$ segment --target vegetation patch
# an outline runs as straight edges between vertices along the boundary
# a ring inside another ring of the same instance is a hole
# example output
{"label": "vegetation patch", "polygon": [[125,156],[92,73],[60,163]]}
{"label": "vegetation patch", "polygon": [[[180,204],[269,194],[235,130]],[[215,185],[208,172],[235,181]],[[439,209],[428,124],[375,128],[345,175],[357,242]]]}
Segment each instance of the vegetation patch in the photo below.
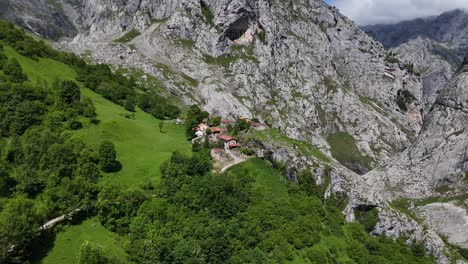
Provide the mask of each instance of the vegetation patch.
{"label": "vegetation patch", "polygon": [[414,68],[414,64],[412,63],[406,62],[408,63],[403,64],[403,67],[410,73],[416,76],[420,77],[420,73],[415,70]]}
{"label": "vegetation patch", "polygon": [[200,1],[201,8],[205,23],[206,23],[209,25],[214,26],[214,15],[209,6],[205,1],[201,0]]}
{"label": "vegetation patch", "polygon": [[327,76],[326,75],[322,81],[326,88],[326,93],[328,94],[332,93],[336,93],[338,88],[337,89],[337,84],[329,77]]}
{"label": "vegetation patch", "polygon": [[386,56],[385,61],[392,64],[394,63],[398,63],[400,62],[397,56],[397,53],[395,53],[391,51],[389,51]]}
{"label": "vegetation patch", "polygon": [[395,208],[396,209],[410,218],[414,220],[420,224],[424,223],[423,222],[416,214],[409,209],[411,206],[412,201],[402,198],[393,201],[390,203],[391,207]]}
{"label": "vegetation patch", "polygon": [[116,259],[120,263],[128,263],[127,254],[124,249],[124,239],[115,234],[103,227],[97,218],[91,218],[78,225],[65,226],[62,231],[58,233],[54,242],[54,246],[41,263],[47,264],[78,263],[80,256],[80,248],[86,241],[93,243],[102,247],[105,256]]}
{"label": "vegetation patch", "polygon": [[368,208],[361,210],[358,209],[354,211],[355,216],[357,221],[362,224],[364,228],[367,232],[371,232],[374,228],[378,222],[379,218],[378,217],[378,212],[377,208],[373,208],[368,210],[365,210]]}
{"label": "vegetation patch", "polygon": [[[334,263],[365,263],[370,260],[374,263],[432,263],[434,258],[425,256],[417,247],[410,248],[401,240],[394,241],[384,237],[375,238],[368,235],[359,223],[347,224],[341,212],[340,206],[344,200],[340,197],[324,200],[315,192],[304,192],[299,183],[288,183],[273,166],[259,159],[253,159],[232,168],[222,175],[213,175],[207,173],[210,168],[205,166],[203,155],[190,159],[175,153],[163,167],[163,180],[155,198],[143,203],[132,223],[130,232],[132,260],[137,263],[164,263],[176,259],[186,264],[189,260],[206,263],[270,263]],[[153,243],[165,246],[163,251],[147,249],[156,248]],[[193,247],[198,248],[197,254],[193,254]],[[204,168],[195,172],[192,168]]]}
{"label": "vegetation patch", "polygon": [[192,39],[177,38],[175,40],[174,38],[174,43],[179,46],[187,48],[191,48],[195,46],[195,41],[191,40]]}
{"label": "vegetation patch", "polygon": [[416,99],[412,93],[410,91],[406,90],[401,90],[397,92],[396,102],[401,111],[405,112],[408,111],[408,105],[412,103]]}
{"label": "vegetation patch", "polygon": [[362,155],[358,148],[357,148],[355,139],[347,133],[343,132],[337,132],[339,133],[332,134],[328,136],[327,140],[330,145],[331,149],[332,156],[341,163],[345,166],[354,171],[361,174],[365,173],[371,169],[371,165],[373,161],[370,157]]}
{"label": "vegetation patch", "polygon": [[136,29],[133,29],[131,30],[121,37],[115,40],[114,42],[121,43],[127,43],[131,41],[138,36],[142,34]]}
{"label": "vegetation patch", "polygon": [[167,22],[171,17],[164,17],[166,18],[156,19],[152,19],[152,23],[158,23],[163,24]]}

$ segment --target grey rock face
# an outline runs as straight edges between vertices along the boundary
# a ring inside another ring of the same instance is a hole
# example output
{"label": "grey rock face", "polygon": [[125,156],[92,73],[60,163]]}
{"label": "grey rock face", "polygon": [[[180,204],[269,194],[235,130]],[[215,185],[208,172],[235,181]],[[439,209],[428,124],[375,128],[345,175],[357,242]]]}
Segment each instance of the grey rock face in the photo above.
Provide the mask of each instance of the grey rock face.
{"label": "grey rock face", "polygon": [[448,50],[447,46],[425,37],[418,37],[403,44],[398,47],[393,49],[403,61],[413,64],[415,71],[421,74],[423,85],[423,90],[424,112],[427,114],[438,96],[440,91],[450,79],[460,65],[458,57],[452,52]]}
{"label": "grey rock face", "polygon": [[[301,139],[328,149],[326,141],[327,136],[338,131],[346,132],[354,137],[361,152],[372,159],[375,166],[385,161],[393,154],[409,145],[419,132],[422,122],[422,84],[416,77],[396,65],[386,64],[384,60],[386,52],[382,46],[370,38],[345,17],[321,1],[296,1],[292,3],[277,1],[207,1],[187,0],[158,2],[150,1],[135,1],[125,5],[118,1],[85,1],[83,15],[88,32],[80,35],[72,42],[61,45],[75,52],[82,53],[92,49],[96,60],[119,66],[129,66],[142,69],[151,74],[163,79],[168,89],[183,98],[185,102],[197,102],[210,112],[230,116],[247,115],[270,121],[274,126],[293,138]],[[402,90],[408,90],[416,97],[408,112],[401,112],[396,105],[397,93]],[[111,42],[132,28],[139,30],[142,34],[127,45],[116,45]],[[206,10],[212,13],[212,22],[206,18]],[[186,83],[187,76],[197,82]]]}
{"label": "grey rock face", "polygon": [[422,131],[413,145],[398,155],[382,169],[372,171],[364,176],[368,183],[381,190],[389,197],[426,198],[434,195],[438,187],[449,188],[449,194],[465,194],[468,190],[468,185],[464,177],[468,155],[468,73],[461,70],[441,92],[432,110],[428,115]]}
{"label": "grey rock face", "polygon": [[[76,28],[65,13],[59,1],[33,0],[4,0],[0,2],[0,17],[18,25],[36,34],[50,39],[57,40],[63,37],[74,37],[78,32]],[[64,4],[67,1],[71,2],[74,0],[63,0]]]}
{"label": "grey rock face", "polygon": [[428,38],[440,43],[450,43],[450,48],[456,52],[459,59],[463,59],[464,53],[468,47],[468,13],[466,10],[458,9],[457,10],[449,11],[435,17],[421,18],[409,21],[406,21],[395,24],[379,25],[372,25],[361,27],[367,32],[383,43],[386,47],[391,48],[397,47],[419,36],[422,37]]}
{"label": "grey rock face", "polygon": [[[388,206],[386,200],[401,196],[416,198],[432,196],[437,185],[448,185],[454,194],[465,191],[460,176],[464,162],[462,141],[467,139],[466,118],[466,74],[460,74],[446,90],[437,95],[438,88],[424,90],[420,79],[396,63],[385,62],[387,52],[383,46],[359,29],[354,23],[320,0],[277,1],[263,0],[177,0],[161,1],[139,0],[83,0],[79,9],[73,8],[66,13],[68,17],[79,15],[73,20],[80,33],[74,40],[61,42],[56,46],[81,54],[91,53],[93,60],[131,69],[139,69],[161,80],[167,90],[187,103],[198,103],[207,111],[227,117],[243,116],[256,117],[267,122],[291,138],[308,142],[330,156],[329,136],[339,132],[347,133],[354,139],[361,155],[369,157],[372,167],[389,165],[371,172],[362,177],[333,161],[328,192],[346,192],[351,199],[344,213],[349,221],[354,220],[353,210],[363,207],[379,207],[380,222],[374,232],[395,236],[404,234],[415,240],[425,242],[427,249],[436,254],[439,263],[447,263],[448,259],[443,253],[445,245],[434,231],[426,232],[422,226]],[[290,164],[289,177],[294,180],[294,172],[319,165],[314,172],[319,182],[323,182],[325,165],[313,158],[307,157],[295,149],[264,142],[258,151],[269,151],[274,159]],[[431,68],[427,70],[427,77],[441,71],[450,75],[447,64],[439,65],[439,57],[424,56],[417,68],[432,59]],[[403,91],[409,91],[414,97],[406,112],[399,109],[396,98]],[[114,42],[133,29],[142,33],[127,43]],[[421,52],[433,50],[435,43],[421,41],[428,45]],[[408,47],[408,55],[416,48]],[[437,103],[430,112],[436,97]],[[402,154],[392,157],[406,148]],[[423,113],[427,122],[423,124]]]}
{"label": "grey rock face", "polygon": [[363,29],[378,40],[398,54],[402,61],[414,64],[415,70],[421,74],[423,82],[424,113],[427,114],[435,100],[439,92],[454,73],[461,62],[466,51],[468,51],[468,13],[464,10],[454,10],[442,14],[436,17],[424,18],[401,22],[396,24],[363,26]]}
{"label": "grey rock face", "polygon": [[447,237],[449,242],[464,248],[468,248],[468,215],[466,210],[452,203],[435,203],[420,207],[419,206],[416,210],[417,215],[422,218],[427,225],[438,233]]}

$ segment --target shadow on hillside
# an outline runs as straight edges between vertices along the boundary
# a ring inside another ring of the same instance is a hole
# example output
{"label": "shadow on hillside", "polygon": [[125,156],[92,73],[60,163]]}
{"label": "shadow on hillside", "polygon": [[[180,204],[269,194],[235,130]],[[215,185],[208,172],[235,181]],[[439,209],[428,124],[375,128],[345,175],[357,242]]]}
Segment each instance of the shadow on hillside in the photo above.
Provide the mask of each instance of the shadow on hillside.
{"label": "shadow on hillside", "polygon": [[42,263],[42,261],[49,253],[53,248],[55,243],[56,235],[56,233],[52,231],[46,231],[48,232],[43,232],[40,236],[33,241],[31,245],[31,263],[35,264],[36,263]]}

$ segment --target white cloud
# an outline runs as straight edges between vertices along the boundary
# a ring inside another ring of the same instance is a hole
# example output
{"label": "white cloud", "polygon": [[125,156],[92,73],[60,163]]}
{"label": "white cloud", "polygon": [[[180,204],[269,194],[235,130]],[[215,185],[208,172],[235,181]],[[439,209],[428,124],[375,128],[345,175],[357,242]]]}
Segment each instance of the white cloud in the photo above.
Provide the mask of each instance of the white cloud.
{"label": "white cloud", "polygon": [[458,8],[463,8],[468,10],[468,0],[337,0],[332,4],[340,9],[341,12],[356,22],[360,25],[374,24],[379,23],[392,23],[415,18],[438,15],[446,11]]}

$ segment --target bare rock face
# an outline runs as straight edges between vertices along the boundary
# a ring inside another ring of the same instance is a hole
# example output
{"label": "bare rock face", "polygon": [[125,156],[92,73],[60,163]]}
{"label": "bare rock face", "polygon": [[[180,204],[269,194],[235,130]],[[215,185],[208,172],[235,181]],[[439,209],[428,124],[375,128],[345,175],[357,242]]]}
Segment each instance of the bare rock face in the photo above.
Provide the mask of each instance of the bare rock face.
{"label": "bare rock face", "polygon": [[[83,0],[67,9],[67,17],[79,16],[72,20],[80,33],[72,40],[60,42],[56,46],[83,55],[91,53],[93,60],[131,69],[139,69],[161,80],[168,91],[188,104],[197,103],[209,112],[227,117],[256,117],[293,139],[304,141],[316,147],[330,157],[330,182],[327,193],[345,192],[349,197],[349,203],[344,212],[348,220],[354,220],[354,210],[365,208],[378,208],[380,221],[374,233],[392,236],[406,235],[412,240],[424,242],[428,251],[435,254],[439,263],[448,263],[443,240],[432,230],[427,231],[418,223],[393,209],[386,201],[398,197],[421,198],[432,196],[440,186],[450,189],[448,194],[458,194],[467,191],[462,172],[467,168],[467,74],[462,70],[444,90],[438,85],[449,78],[452,65],[440,64],[440,60],[431,53],[436,44],[421,39],[406,47],[408,54],[415,51],[417,46],[426,45],[418,51],[422,57],[416,66],[428,83],[432,84],[431,78],[438,82],[433,87],[425,88],[419,77],[398,63],[391,63],[384,47],[361,30],[351,21],[320,0],[277,1],[273,0]],[[257,153],[270,152],[273,159],[290,164],[288,176],[294,180],[294,172],[317,166],[314,173],[322,184],[326,164],[293,148],[262,142]],[[428,61],[432,61],[426,72],[421,67]]]}
{"label": "bare rock face", "polygon": [[409,63],[414,65],[414,70],[420,74],[423,82],[424,114],[427,114],[437,97],[439,92],[455,72],[462,61],[464,53],[468,51],[468,12],[465,10],[454,10],[443,13],[439,16],[434,17],[422,18],[393,24],[383,25],[374,25],[364,26],[363,29],[380,41],[388,48],[397,53],[402,62]]}
{"label": "bare rock face", "polygon": [[458,68],[460,64],[458,57],[453,53],[447,51],[446,45],[437,42],[428,38],[421,37],[417,37],[392,50],[396,52],[405,62],[414,64],[414,70],[420,74],[423,82],[423,93],[424,113],[427,114],[435,102],[440,92]]}
{"label": "bare rock face", "polygon": [[465,174],[467,170],[468,156],[468,70],[461,68],[448,84],[442,91],[428,116],[422,131],[413,145],[398,155],[382,169],[374,170],[364,176],[368,183],[382,190],[388,197],[424,198],[433,196],[442,188],[448,194],[465,194],[468,190],[468,184],[465,179]]}
{"label": "bare rock face", "polygon": [[[0,17],[18,25],[36,34],[50,39],[57,40],[63,37],[75,37],[78,31],[63,9],[59,1],[55,1],[37,0],[33,1],[29,0],[4,0],[0,2]],[[64,3],[73,0],[63,0]]]}
{"label": "bare rock face", "polygon": [[465,248],[468,248],[468,215],[467,210],[453,203],[434,203],[419,207],[416,210],[417,215],[422,218],[427,225],[438,233],[447,237],[449,243]]}
{"label": "bare rock face", "polygon": [[[414,140],[422,125],[421,111],[423,104],[422,85],[418,78],[395,64],[384,62],[386,52],[380,44],[373,40],[337,11],[321,1],[297,1],[290,3],[263,0],[249,1],[202,1],[196,0],[174,1],[134,1],[125,5],[116,0],[110,2],[97,0],[83,2],[83,22],[88,31],[79,35],[72,43],[65,43],[61,46],[81,54],[91,49],[96,60],[119,66],[139,68],[164,80],[167,89],[181,97],[186,103],[196,102],[204,106],[205,110],[226,116],[254,116],[268,121],[291,137],[328,148],[327,137],[337,132],[347,133],[355,139],[359,150],[369,161],[367,166],[360,166],[358,172],[363,173],[387,160],[390,156],[406,147]],[[397,95],[405,89],[414,96],[414,101],[408,104],[408,111],[401,111],[396,104]],[[113,41],[132,29],[138,30],[141,34],[129,43],[116,45]]]}

